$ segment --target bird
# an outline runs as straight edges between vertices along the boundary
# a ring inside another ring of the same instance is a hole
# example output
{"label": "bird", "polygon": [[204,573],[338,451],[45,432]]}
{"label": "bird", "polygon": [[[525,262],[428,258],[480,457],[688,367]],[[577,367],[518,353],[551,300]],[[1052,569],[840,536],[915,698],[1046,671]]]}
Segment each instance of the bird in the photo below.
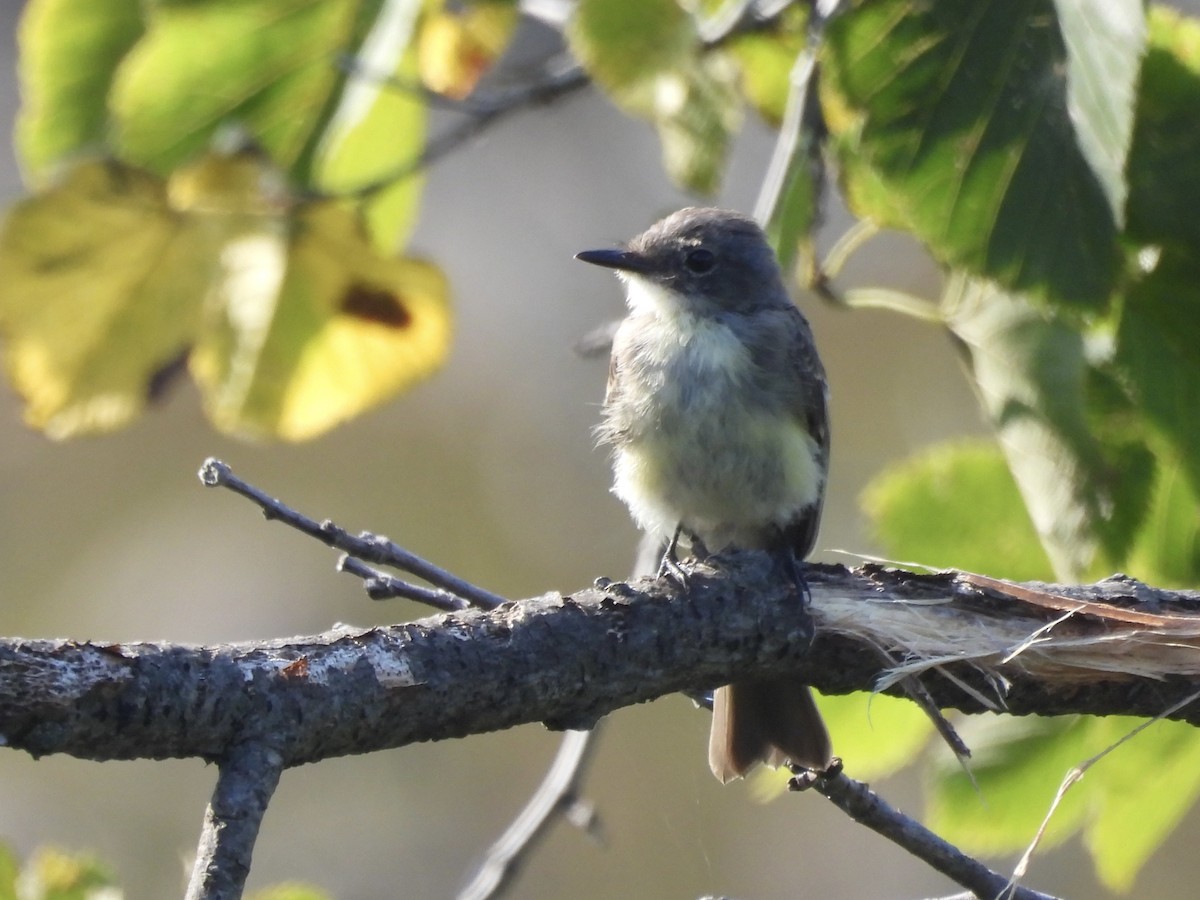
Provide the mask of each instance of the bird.
{"label": "bird", "polygon": [[[828,385],[809,322],[789,297],[776,255],[755,220],[733,210],[691,207],[672,213],[620,247],[579,252],[578,260],[614,270],[624,284],[628,309],[613,338],[607,386],[597,438],[612,451],[613,493],[625,503],[639,528],[665,546],[660,574],[670,574],[680,536],[688,540],[695,556],[726,549],[764,549],[784,556],[797,584],[798,603],[806,593],[798,564],[813,550],[821,515],[829,462]],[[758,763],[826,770],[832,760],[830,739],[807,683],[790,676],[775,676],[722,686],[714,692],[708,762],[722,784],[744,775]]]}

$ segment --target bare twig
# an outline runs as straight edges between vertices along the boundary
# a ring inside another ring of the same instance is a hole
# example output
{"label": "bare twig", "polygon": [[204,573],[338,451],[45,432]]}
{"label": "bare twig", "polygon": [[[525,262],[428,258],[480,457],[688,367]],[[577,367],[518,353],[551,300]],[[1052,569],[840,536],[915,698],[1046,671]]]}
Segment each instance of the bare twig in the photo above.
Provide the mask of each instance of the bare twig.
{"label": "bare twig", "polygon": [[[228,465],[217,459],[208,458],[198,472],[202,483],[210,487],[224,487],[249,499],[261,508],[266,518],[280,521],[325,544],[363,561],[393,567],[410,573],[480,608],[491,609],[505,602],[505,598],[476,586],[406,550],[383,536],[364,531],[356,537],[329,520],[318,522],[292,509],[283,503],[237,477]],[[376,578],[380,573],[365,569],[352,572],[366,578]],[[432,597],[414,592],[402,595],[429,603]],[[440,609],[447,608],[440,599],[433,598],[432,605]],[[352,571],[342,562],[342,570]]]}
{"label": "bare twig", "polygon": [[790,784],[796,791],[812,787],[857,822],[877,832],[984,900],[993,900],[1011,889],[1011,900],[1055,900],[1051,896],[1023,887],[1013,887],[1005,876],[991,870],[890,805],[864,784],[846,776],[838,765],[825,773],[802,772]]}
{"label": "bare twig", "polygon": [[351,556],[344,554],[338,561],[338,570],[360,578],[369,597],[374,600],[384,600],[396,598],[409,599],[446,612],[459,611],[472,605],[462,597],[440,589],[422,587],[394,577],[371,567]]}
{"label": "bare twig", "polygon": [[[817,51],[821,44],[821,35],[827,18],[836,12],[837,4],[816,4],[809,25],[810,34],[808,44],[797,57],[791,72],[789,93],[778,137],[755,204],[754,217],[770,233],[778,230],[780,217],[785,213],[786,200],[795,178],[804,177],[812,179],[818,188],[824,179],[819,148],[821,114],[817,97]],[[820,192],[813,189],[814,198]],[[831,7],[827,13],[823,6]]]}
{"label": "bare twig", "polygon": [[458,895],[458,900],[485,900],[503,895],[513,882],[526,858],[560,817],[566,817],[590,833],[595,833],[597,822],[591,806],[580,799],[579,791],[594,753],[598,728],[587,731],[569,731],[564,736],[559,751],[545,777],[527,804],[509,827],[490,848],[484,861],[470,882]]}
{"label": "bare twig", "polygon": [[186,900],[236,900],[240,898],[251,864],[252,853],[264,813],[278,783],[283,767],[283,757],[275,748],[262,741],[252,741],[236,746],[218,766],[218,779],[212,798],[206,810],[196,858],[186,894]]}
{"label": "bare twig", "polygon": [[360,186],[339,193],[340,196],[368,198],[388,188],[400,180],[425,169],[501,120],[524,109],[550,103],[589,85],[591,81],[587,73],[578,65],[571,65],[557,71],[553,71],[527,84],[501,91],[487,98],[473,98],[463,110],[468,116],[464,121],[429,140],[420,154],[389,172]]}
{"label": "bare twig", "polygon": [[1066,793],[1083,778],[1087,770],[1148,727],[1178,710],[1200,699],[1200,692],[1196,692],[1163,711],[1160,715],[1150,718],[1133,728],[1116,741],[1096,754],[1071,769],[1063,779],[1035,835],[1015,866],[1007,888],[1001,896],[1003,900],[1016,897],[1020,880],[1025,877],[1034,853],[1044,837],[1047,827]]}

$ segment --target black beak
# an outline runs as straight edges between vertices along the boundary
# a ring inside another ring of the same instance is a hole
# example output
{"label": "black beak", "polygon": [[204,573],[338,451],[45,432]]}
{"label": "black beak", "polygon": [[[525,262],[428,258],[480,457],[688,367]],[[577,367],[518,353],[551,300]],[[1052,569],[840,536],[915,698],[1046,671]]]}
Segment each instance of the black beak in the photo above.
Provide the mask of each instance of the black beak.
{"label": "black beak", "polygon": [[649,261],[642,255],[629,250],[617,249],[601,249],[599,250],[587,250],[577,253],[575,258],[588,263],[622,271],[641,273],[649,272],[651,268]]}

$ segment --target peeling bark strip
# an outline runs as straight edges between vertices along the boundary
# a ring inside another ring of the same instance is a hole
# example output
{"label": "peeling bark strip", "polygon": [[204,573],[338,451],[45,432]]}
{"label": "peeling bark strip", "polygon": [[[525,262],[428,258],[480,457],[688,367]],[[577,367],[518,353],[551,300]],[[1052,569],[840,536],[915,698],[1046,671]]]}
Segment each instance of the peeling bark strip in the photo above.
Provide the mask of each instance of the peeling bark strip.
{"label": "peeling bark strip", "polygon": [[[874,567],[809,566],[817,639],[807,648],[805,612],[764,553],[726,555],[692,568],[687,591],[651,580],[593,588],[568,596],[550,594],[485,611],[467,610],[384,628],[334,631],[312,637],[208,647],[159,644],[114,645],[17,639],[0,640],[0,739],[31,754],[66,753],[87,759],[197,757],[216,762],[247,741],[261,740],[279,750],[282,766],[545,721],[553,728],[586,728],[612,710],[677,691],[706,689],[742,677],[795,671],[825,692],[842,693],[884,684],[894,693],[901,677],[937,667],[951,677],[927,675],[924,682],[937,706],[975,712],[993,705],[1015,713],[1158,714],[1200,686],[1200,593],[1165,593],[1121,577],[1085,587],[1013,586],[960,573],[920,575]],[[895,672],[881,672],[879,647],[901,661]],[[1171,716],[1200,724],[1195,703]]]}

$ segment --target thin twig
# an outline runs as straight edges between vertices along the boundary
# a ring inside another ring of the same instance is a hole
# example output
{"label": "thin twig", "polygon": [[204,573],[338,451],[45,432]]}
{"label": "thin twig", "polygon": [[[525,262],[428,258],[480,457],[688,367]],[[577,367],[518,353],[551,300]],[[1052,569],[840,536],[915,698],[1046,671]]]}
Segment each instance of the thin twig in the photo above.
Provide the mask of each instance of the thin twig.
{"label": "thin twig", "polygon": [[196,858],[184,900],[236,900],[241,897],[263,815],[278,783],[283,766],[283,758],[277,749],[260,740],[239,745],[218,766],[217,782],[210,802],[206,810]]}
{"label": "thin twig", "polygon": [[470,882],[458,895],[458,900],[482,900],[502,896],[514,881],[527,857],[560,817],[564,817],[594,836],[598,830],[598,821],[591,806],[580,800],[579,790],[593,757],[598,727],[588,731],[570,731],[565,734],[557,754],[545,777],[528,802],[509,827],[490,848],[485,859]]}
{"label": "thin twig", "polygon": [[[818,64],[817,51],[827,16],[817,4],[810,19],[808,44],[797,57],[790,74],[790,88],[778,137],[754,208],[754,218],[769,232],[781,213],[795,173],[807,167],[800,164],[802,158],[820,167],[821,159],[815,145],[819,138],[815,124],[821,120],[816,92]],[[822,172],[819,168],[815,174],[807,174],[818,184],[824,180]],[[823,4],[831,7],[829,15],[836,11],[836,4]]]}
{"label": "thin twig", "polygon": [[367,532],[354,536],[330,520],[319,522],[306,516],[237,477],[228,465],[214,458],[208,458],[198,473],[203,484],[210,487],[224,487],[247,498],[260,507],[267,519],[277,520],[325,544],[366,562],[393,567],[414,575],[463,599],[473,606],[490,610],[505,602],[505,598],[474,585],[406,550],[383,536]]}
{"label": "thin twig", "polygon": [[448,612],[459,611],[471,606],[464,598],[441,589],[424,587],[407,582],[368,566],[360,560],[346,554],[338,560],[337,569],[362,579],[364,589],[370,599],[379,601],[397,598],[409,599]]}
{"label": "thin twig", "polygon": [[490,99],[472,100],[466,112],[470,115],[467,119],[442,134],[430,139],[420,154],[389,172],[360,186],[338,193],[338,196],[368,198],[390,187],[398,181],[425,169],[499,121],[525,108],[549,103],[585,87],[591,83],[590,77],[581,66],[572,65],[559,71],[550,73],[528,84],[502,92]]}
{"label": "thin twig", "polygon": [[[395,89],[419,94],[427,103],[467,115],[465,120],[445,132],[430,139],[420,154],[385,174],[355,188],[339,192],[337,196],[366,199],[427,168],[506,117],[527,108],[548,104],[586,87],[593,82],[589,73],[576,62],[554,71],[549,71],[531,82],[486,94],[455,100],[432,92],[423,86],[372,73],[355,72],[357,77],[368,77]],[[703,52],[715,50],[737,35],[771,28],[793,0],[778,0],[760,12],[753,2],[734,0],[730,5],[731,15],[714,22],[701,23],[699,48]]]}
{"label": "thin twig", "polygon": [[[801,790],[811,787],[856,821],[875,831],[981,898],[988,900],[998,897],[1011,887],[1009,879],[985,866],[891,806],[864,784],[848,777],[837,766],[826,773],[803,772],[790,782],[792,789]],[[1054,900],[1052,896],[1016,885],[1008,896],[1015,900]]]}
{"label": "thin twig", "polygon": [[1181,700],[1158,715],[1134,727],[1118,740],[1072,769],[1068,772],[1056,793],[1034,837],[1016,865],[1007,887],[1001,896],[1003,900],[1009,900],[1018,896],[1019,882],[1026,875],[1034,853],[1044,837],[1047,827],[1065,795],[1075,783],[1081,780],[1088,769],[1150,726],[1200,698],[1200,691]]}

